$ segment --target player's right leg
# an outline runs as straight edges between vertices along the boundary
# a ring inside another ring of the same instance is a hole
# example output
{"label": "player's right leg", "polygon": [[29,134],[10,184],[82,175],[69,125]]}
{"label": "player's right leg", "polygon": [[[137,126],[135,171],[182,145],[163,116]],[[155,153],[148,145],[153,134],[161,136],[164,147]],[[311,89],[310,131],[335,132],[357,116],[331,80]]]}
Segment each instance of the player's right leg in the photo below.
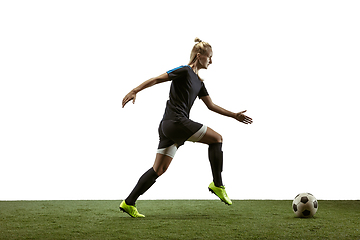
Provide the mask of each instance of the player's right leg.
{"label": "player's right leg", "polygon": [[213,179],[214,183],[216,187],[219,187],[223,186],[222,178],[221,173],[223,169],[223,161],[222,142],[223,140],[221,135],[209,127],[208,126],[205,133],[203,136],[198,142],[207,144],[209,146],[208,151],[208,155],[212,171]]}
{"label": "player's right leg", "polygon": [[222,136],[211,128],[207,127],[205,133],[202,133],[202,138],[198,140],[198,142],[207,144],[209,145],[208,154],[213,176],[213,181],[208,187],[209,191],[210,191],[220,198],[225,204],[231,205],[233,203],[228,196],[223,185],[222,178],[223,163],[222,140],[223,142]]}
{"label": "player's right leg", "polygon": [[221,143],[223,142],[223,139],[221,135],[209,127],[206,127],[206,131],[202,138],[198,141],[198,142],[210,145],[212,144]]}

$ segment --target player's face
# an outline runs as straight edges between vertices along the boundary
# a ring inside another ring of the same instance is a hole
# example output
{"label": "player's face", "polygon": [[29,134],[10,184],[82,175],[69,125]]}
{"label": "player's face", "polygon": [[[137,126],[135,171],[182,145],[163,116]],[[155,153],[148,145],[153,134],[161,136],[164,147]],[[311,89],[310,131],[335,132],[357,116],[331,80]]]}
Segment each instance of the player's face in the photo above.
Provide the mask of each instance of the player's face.
{"label": "player's face", "polygon": [[211,48],[208,48],[207,52],[203,54],[200,54],[199,58],[199,62],[202,68],[203,68],[207,69],[210,64],[212,64],[212,57],[213,53]]}

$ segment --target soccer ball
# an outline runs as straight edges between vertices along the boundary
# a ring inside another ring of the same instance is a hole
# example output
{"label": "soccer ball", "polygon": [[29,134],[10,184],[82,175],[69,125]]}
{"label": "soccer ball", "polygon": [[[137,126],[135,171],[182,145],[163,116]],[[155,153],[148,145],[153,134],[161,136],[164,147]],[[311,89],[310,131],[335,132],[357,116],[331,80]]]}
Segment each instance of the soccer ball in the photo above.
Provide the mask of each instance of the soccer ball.
{"label": "soccer ball", "polygon": [[292,205],[293,210],[297,217],[305,217],[305,218],[314,216],[318,209],[318,204],[317,200],[312,194],[308,193],[299,193],[294,199]]}

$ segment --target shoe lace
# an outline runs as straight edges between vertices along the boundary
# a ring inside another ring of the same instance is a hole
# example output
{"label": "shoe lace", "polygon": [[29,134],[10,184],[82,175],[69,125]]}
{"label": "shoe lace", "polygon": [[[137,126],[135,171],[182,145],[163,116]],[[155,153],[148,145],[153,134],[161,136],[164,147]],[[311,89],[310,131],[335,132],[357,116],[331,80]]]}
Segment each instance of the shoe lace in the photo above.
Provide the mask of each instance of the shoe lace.
{"label": "shoe lace", "polygon": [[137,210],[136,206],[133,208],[131,208],[132,213],[136,215],[138,215],[139,214]]}

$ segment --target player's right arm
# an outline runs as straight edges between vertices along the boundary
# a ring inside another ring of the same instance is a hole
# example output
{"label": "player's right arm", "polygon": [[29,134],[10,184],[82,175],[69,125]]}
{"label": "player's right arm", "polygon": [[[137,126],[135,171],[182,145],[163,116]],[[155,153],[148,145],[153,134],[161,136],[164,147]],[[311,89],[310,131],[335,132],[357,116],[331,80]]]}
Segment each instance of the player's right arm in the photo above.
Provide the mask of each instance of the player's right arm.
{"label": "player's right arm", "polygon": [[147,88],[162,82],[170,81],[169,75],[167,73],[163,73],[165,74],[162,74],[157,77],[152,78],[144,82],[137,87],[132,90],[123,98],[122,105],[123,108],[129,101],[133,100],[133,104],[135,103],[136,95],[139,92]]}

